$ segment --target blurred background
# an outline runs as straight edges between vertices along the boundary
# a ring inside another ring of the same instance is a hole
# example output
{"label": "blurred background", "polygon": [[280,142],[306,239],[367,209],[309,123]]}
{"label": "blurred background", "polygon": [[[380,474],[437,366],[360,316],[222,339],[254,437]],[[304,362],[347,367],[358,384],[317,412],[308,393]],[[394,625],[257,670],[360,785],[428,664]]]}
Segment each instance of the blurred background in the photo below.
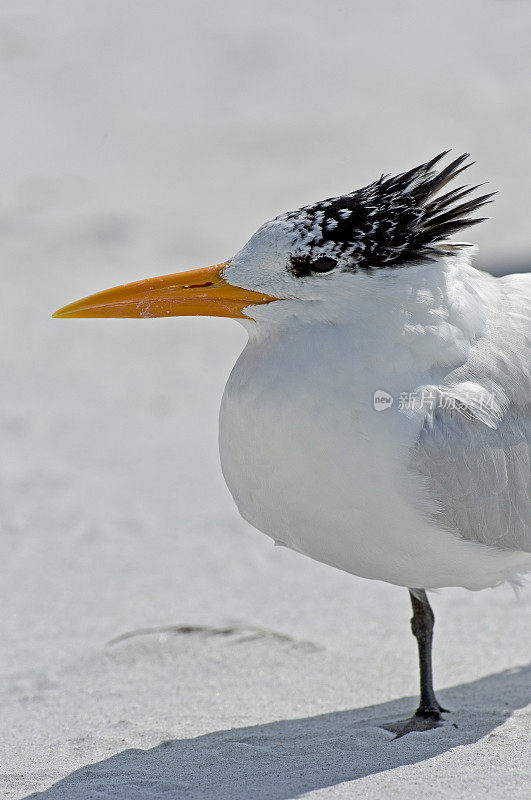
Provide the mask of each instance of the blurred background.
{"label": "blurred background", "polygon": [[[407,628],[408,604],[404,590],[363,581],[277,548],[239,518],[221,477],[217,453],[217,415],[224,383],[246,337],[242,328],[225,319],[107,320],[50,320],[51,312],[69,301],[119,283],[222,261],[234,254],[262,222],[283,211],[362,186],[385,172],[403,171],[445,149],[470,152],[477,162],[466,179],[499,191],[486,222],[469,232],[480,247],[477,265],[499,273],[527,269],[531,266],[531,107],[529,89],[531,62],[531,6],[524,0],[390,0],[199,1],[156,0],[3,0],[0,20],[1,166],[0,214],[1,308],[0,477],[4,664],[7,675],[59,664],[103,645],[111,637],[136,628],[183,622],[217,624],[234,619],[349,648],[399,629],[386,685],[390,694],[416,693],[415,653]],[[496,644],[479,622],[497,611],[500,594],[466,595],[466,609],[479,624],[470,627],[466,661],[461,647],[448,647],[438,680],[449,683],[526,659],[517,616],[505,619]],[[441,641],[460,643],[460,614],[441,614]],[[460,608],[465,593],[453,590],[440,594],[439,608]],[[471,657],[479,646],[485,657],[481,667]],[[505,603],[515,603],[509,590],[500,589]],[[377,700],[369,685],[364,701]]]}

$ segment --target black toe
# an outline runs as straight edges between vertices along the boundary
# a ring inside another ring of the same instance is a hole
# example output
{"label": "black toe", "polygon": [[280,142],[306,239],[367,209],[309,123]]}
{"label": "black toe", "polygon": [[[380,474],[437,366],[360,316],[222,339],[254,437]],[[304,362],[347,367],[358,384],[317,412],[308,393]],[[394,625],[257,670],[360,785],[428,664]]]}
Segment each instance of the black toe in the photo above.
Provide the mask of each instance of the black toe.
{"label": "black toe", "polygon": [[409,719],[386,723],[379,726],[395,734],[395,739],[399,738],[411,732],[422,732],[436,728],[444,725],[444,721],[440,714],[436,709],[429,713],[423,713],[419,714],[418,711]]}

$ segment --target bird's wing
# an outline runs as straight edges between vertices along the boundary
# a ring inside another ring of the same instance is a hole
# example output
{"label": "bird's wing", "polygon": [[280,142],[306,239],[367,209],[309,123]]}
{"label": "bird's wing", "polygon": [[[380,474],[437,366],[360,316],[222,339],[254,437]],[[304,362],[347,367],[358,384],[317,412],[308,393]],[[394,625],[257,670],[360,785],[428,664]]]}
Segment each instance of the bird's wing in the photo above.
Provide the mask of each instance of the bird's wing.
{"label": "bird's wing", "polygon": [[[469,385],[450,392],[446,390],[435,391],[434,411],[427,411],[412,458],[412,467],[427,478],[438,507],[437,517],[443,525],[457,531],[464,539],[514,550],[531,551],[531,478],[530,463],[531,441],[531,418],[528,411],[525,416],[517,409],[509,408],[499,417],[497,410],[491,409],[485,392]],[[476,407],[469,407],[469,398],[475,395]]]}
{"label": "bird's wing", "polygon": [[531,274],[501,279],[485,333],[471,350],[467,362],[448,376],[443,385],[429,388],[434,401],[420,409],[419,437],[412,451],[411,466],[426,478],[438,506],[437,517],[442,524],[458,532],[464,539],[513,550],[531,551]]}

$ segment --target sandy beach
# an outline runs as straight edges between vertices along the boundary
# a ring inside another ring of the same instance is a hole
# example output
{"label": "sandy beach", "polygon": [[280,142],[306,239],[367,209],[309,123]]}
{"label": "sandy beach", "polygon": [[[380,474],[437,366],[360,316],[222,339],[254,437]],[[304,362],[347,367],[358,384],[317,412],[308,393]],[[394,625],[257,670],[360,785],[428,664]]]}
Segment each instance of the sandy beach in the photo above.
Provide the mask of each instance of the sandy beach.
{"label": "sandy beach", "polygon": [[531,10],[525,2],[366,2],[206,3],[5,0],[0,30],[3,105],[0,234],[2,274],[0,433],[1,645],[0,795],[8,800],[156,800],[288,800],[292,798],[523,798],[530,796],[530,590],[504,586],[478,593],[450,588],[431,595],[436,616],[435,671],[441,702],[453,711],[445,727],[395,740],[380,724],[412,712],[417,702],[417,659],[406,589],[353,577],[276,546],[240,518],[221,476],[217,447],[217,415],[225,381],[246,338],[238,323],[224,319],[114,320],[51,320],[50,313],[70,300],[125,281],[222,261],[234,253],[263,221],[288,208],[360,186],[386,171],[404,170],[446,148],[471,151],[477,163],[469,180],[500,189],[487,221],[469,234],[481,245],[476,263],[498,273],[529,268],[531,264],[529,49]]}

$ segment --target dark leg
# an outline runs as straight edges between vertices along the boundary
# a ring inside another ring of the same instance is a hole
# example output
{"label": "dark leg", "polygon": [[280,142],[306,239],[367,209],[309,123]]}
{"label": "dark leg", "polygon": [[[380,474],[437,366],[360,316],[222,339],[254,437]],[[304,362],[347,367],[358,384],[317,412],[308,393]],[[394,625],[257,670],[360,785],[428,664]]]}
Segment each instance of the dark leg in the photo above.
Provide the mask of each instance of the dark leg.
{"label": "dark leg", "polygon": [[419,655],[420,677],[420,703],[415,716],[428,717],[437,720],[441,719],[440,712],[445,712],[436,699],[433,687],[432,654],[432,645],[434,621],[434,615],[424,590],[409,590],[413,613],[411,624],[412,633],[417,639]]}
{"label": "dark leg", "polygon": [[411,620],[411,629],[418,643],[420,674],[420,701],[419,706],[412,718],[383,725],[387,730],[396,733],[397,738],[412,731],[424,731],[441,725],[443,721],[442,713],[446,713],[446,709],[442,708],[436,699],[433,687],[432,656],[432,645],[434,621],[434,615],[424,589],[414,589],[409,592],[414,615]]}

